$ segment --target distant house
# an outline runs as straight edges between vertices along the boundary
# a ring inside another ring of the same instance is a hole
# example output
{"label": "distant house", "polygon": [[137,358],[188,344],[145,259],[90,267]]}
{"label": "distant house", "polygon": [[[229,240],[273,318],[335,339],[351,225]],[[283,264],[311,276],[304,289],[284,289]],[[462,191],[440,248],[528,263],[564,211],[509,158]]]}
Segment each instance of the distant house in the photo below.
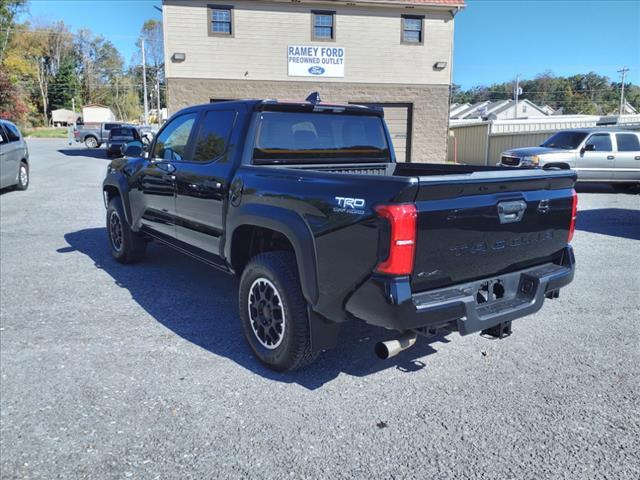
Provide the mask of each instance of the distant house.
{"label": "distant house", "polygon": [[98,104],[88,104],[83,107],[82,112],[82,116],[84,124],[100,123],[107,122],[111,122],[116,120],[116,117],[110,108],[106,106]]}
{"label": "distant house", "polygon": [[457,114],[471,107],[471,104],[467,103],[459,104],[455,103],[450,106],[450,118],[454,118]]}
{"label": "distant house", "polygon": [[[638,113],[637,109],[632,106],[628,101],[625,101],[622,114],[625,115],[637,115]],[[614,111],[609,113],[609,115],[618,115],[619,113],[619,108]]]}
{"label": "distant house", "polygon": [[515,100],[485,101],[476,103],[463,110],[459,110],[451,115],[450,119],[470,120],[474,119],[481,120],[505,120],[519,118],[525,118],[544,117],[548,115],[543,108],[526,99],[522,99],[517,102],[517,112],[516,109],[516,104]]}
{"label": "distant house", "polygon": [[547,104],[546,104],[540,109],[546,113],[546,115],[552,115],[557,111]]}
{"label": "distant house", "polygon": [[67,109],[62,108],[60,109],[52,110],[51,117],[53,125],[57,127],[70,125],[75,123],[77,121],[75,112]]}

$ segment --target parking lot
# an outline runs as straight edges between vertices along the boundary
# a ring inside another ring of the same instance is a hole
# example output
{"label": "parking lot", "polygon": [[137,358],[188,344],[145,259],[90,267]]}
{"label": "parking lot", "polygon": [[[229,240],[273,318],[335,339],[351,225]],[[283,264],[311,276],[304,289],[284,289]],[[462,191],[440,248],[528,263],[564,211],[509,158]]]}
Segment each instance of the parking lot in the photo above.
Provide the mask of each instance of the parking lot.
{"label": "parking lot", "polygon": [[383,362],[373,355],[374,342],[394,335],[365,325],[349,324],[336,349],[325,353],[310,368],[291,374],[276,374],[260,366],[245,343],[237,317],[236,282],[220,272],[154,243],[143,263],[126,267],[113,261],[108,252],[100,184],[108,163],[103,149],[89,150],[58,140],[30,140],[31,184],[27,192],[7,191],[0,194],[1,308],[0,342],[1,378],[1,478],[453,478],[575,478],[638,479],[640,472],[637,456],[640,446],[640,194],[616,192],[608,186],[586,185],[579,188],[579,215],[574,242],[577,270],[574,282],[537,314],[513,323],[513,335],[500,341],[454,334],[432,340],[419,338],[417,346]]}

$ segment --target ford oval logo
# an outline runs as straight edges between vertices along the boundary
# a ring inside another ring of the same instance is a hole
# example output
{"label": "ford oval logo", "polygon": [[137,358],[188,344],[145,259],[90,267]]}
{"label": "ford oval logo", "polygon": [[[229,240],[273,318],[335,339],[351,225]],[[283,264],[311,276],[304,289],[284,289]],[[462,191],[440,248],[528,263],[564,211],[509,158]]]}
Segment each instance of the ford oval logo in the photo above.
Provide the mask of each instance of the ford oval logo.
{"label": "ford oval logo", "polygon": [[322,75],[324,72],[325,74],[325,69],[323,67],[317,66],[313,66],[308,69],[308,72],[312,74],[313,75]]}

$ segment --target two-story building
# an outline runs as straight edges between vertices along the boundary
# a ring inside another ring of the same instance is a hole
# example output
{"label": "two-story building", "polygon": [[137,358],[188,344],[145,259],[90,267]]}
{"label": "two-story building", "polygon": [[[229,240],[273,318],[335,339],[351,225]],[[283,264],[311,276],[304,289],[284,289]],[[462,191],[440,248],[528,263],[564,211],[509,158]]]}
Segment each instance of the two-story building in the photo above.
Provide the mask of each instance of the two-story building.
{"label": "two-story building", "polygon": [[454,25],[454,16],[464,5],[464,0],[352,0],[348,1],[284,0],[254,1],[236,0],[163,0],[165,67],[169,114],[189,105],[239,98],[265,98],[303,100],[313,91],[319,91],[323,101],[383,106],[399,161],[444,162],[446,157]]}

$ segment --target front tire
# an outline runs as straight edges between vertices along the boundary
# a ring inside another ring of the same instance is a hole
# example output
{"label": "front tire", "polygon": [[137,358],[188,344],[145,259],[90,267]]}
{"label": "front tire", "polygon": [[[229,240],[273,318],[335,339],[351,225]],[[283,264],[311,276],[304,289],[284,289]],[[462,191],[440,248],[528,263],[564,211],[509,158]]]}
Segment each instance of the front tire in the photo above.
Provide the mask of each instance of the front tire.
{"label": "front tire", "polygon": [[114,197],[109,201],[106,217],[106,223],[110,250],[114,259],[123,264],[136,263],[144,258],[146,247],[146,241],[139,233],[132,231],[126,219],[124,213],[122,202],[120,197]]}
{"label": "front tire", "polygon": [[29,183],[29,168],[26,162],[22,161],[19,167],[18,178],[18,182],[15,189],[24,191],[28,189]]}
{"label": "front tire", "polygon": [[239,297],[240,318],[245,337],[253,352],[263,364],[276,371],[291,371],[309,364],[318,356],[311,349],[307,304],[302,294],[295,256],[289,252],[279,251],[260,254],[253,258],[245,268],[240,280]]}

